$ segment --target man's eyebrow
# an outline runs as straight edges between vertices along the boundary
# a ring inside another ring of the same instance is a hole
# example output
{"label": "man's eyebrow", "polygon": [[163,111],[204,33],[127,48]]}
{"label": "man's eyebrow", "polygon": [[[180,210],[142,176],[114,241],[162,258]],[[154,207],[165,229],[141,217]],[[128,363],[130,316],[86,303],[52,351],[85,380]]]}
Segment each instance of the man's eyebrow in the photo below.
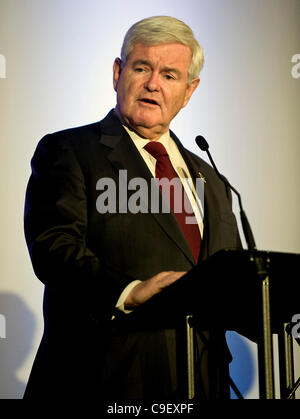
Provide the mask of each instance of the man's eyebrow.
{"label": "man's eyebrow", "polygon": [[140,65],[145,65],[151,67],[151,63],[149,61],[141,59],[137,60],[133,62],[133,66]]}
{"label": "man's eyebrow", "polygon": [[[133,66],[140,65],[144,65],[152,68],[152,66],[151,62],[146,60],[140,59],[133,62]],[[167,67],[163,67],[162,71],[167,72],[176,73],[177,75],[181,75],[181,71],[175,68],[166,66]]]}
{"label": "man's eyebrow", "polygon": [[175,74],[180,75],[182,74],[181,71],[175,68],[171,67],[164,67],[163,70],[164,71],[172,73],[177,73]]}

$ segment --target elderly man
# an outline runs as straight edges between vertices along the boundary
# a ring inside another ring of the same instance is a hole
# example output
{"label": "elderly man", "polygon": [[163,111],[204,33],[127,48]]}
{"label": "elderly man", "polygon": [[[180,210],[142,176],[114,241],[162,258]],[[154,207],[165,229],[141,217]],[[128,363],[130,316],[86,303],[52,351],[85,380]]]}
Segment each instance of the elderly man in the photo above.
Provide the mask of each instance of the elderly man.
{"label": "elderly man", "polygon": [[[203,64],[202,50],[189,27],[177,19],[160,16],[142,20],[131,27],[125,37],[120,58],[115,59],[113,70],[113,82],[117,97],[117,106],[101,122],[48,135],[41,140],[32,160],[32,171],[27,190],[25,212],[25,234],[35,274],[45,284],[44,307],[45,330],[24,397],[37,398],[89,397],[110,400],[143,399],[168,400],[187,396],[181,370],[182,354],[178,344],[180,332],[175,327],[147,328],[136,327],[134,322],[119,321],[119,316],[129,319],[132,312],[180,278],[199,262],[223,247],[240,247],[240,241],[234,216],[231,209],[231,196],[209,165],[185,149],[169,128],[171,121],[188,102],[199,83],[199,74]],[[228,363],[230,358],[223,333],[206,333],[204,341],[198,339],[199,358],[196,396],[203,399],[228,397]],[[126,190],[128,202],[121,199],[124,188],[121,174],[129,181],[141,179],[153,186],[153,179],[179,180],[185,204],[180,211],[175,210],[176,198],[170,193],[162,199],[168,202],[170,211],[131,211],[128,203],[133,191]],[[102,179],[109,179],[120,193],[113,195],[116,202],[112,211],[105,211],[104,199],[99,205]],[[195,182],[200,170],[206,178],[204,201],[184,183],[185,177]],[[195,222],[187,222],[187,215],[193,216]]]}

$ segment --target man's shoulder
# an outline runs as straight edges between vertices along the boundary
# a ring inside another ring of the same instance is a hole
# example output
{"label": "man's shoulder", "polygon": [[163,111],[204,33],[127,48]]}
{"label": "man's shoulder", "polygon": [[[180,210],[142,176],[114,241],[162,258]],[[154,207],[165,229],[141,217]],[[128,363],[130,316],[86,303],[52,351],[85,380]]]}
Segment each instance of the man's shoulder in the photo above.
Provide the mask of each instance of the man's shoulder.
{"label": "man's shoulder", "polygon": [[210,175],[214,173],[214,169],[204,160],[196,154],[185,147],[185,146],[174,133],[174,132],[170,130],[170,135],[177,145],[177,146],[183,155],[186,155],[189,161],[192,165],[194,169],[198,168],[200,170],[204,170],[206,174]]}
{"label": "man's shoulder", "polygon": [[196,154],[183,145],[171,130],[171,136],[177,145],[181,153],[189,167],[192,168],[195,173],[199,173],[203,174],[208,177],[216,177],[215,172],[213,168],[204,160]]}
{"label": "man's shoulder", "polygon": [[56,131],[46,134],[39,142],[39,146],[56,147],[64,147],[68,146],[73,147],[78,147],[82,145],[86,145],[89,143],[98,142],[101,136],[106,130],[108,125],[118,125],[118,120],[114,119],[111,111],[105,118],[96,122],[91,123],[79,126],[68,128],[61,130]]}
{"label": "man's shoulder", "polygon": [[83,137],[85,138],[99,136],[100,134],[100,121],[97,122],[80,126],[68,128],[61,130],[52,132],[47,134],[41,139],[40,144],[52,143],[53,145],[58,144],[62,145],[67,144],[78,141]]}

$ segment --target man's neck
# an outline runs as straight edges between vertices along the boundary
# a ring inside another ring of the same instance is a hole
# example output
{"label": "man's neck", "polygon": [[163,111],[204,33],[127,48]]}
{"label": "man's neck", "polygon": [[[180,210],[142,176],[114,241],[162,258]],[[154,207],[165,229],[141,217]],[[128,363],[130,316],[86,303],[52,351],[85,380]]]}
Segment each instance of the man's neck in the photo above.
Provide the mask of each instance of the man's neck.
{"label": "man's neck", "polygon": [[124,125],[130,130],[134,132],[141,137],[152,141],[156,141],[160,139],[165,133],[169,131],[169,129],[164,130],[155,130],[154,128],[150,128],[150,129],[140,126],[136,127],[134,127],[129,123],[125,121],[118,108],[116,107],[114,110],[115,113],[123,125]]}

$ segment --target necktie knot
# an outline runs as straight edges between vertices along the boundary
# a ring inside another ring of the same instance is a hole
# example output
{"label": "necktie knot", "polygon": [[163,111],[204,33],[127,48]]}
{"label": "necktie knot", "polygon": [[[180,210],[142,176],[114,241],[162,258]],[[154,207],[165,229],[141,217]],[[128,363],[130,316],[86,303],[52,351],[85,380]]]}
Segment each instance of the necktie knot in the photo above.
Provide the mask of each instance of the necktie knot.
{"label": "necktie knot", "polygon": [[168,156],[168,154],[163,144],[160,143],[156,141],[151,141],[144,147],[147,152],[149,152],[157,161],[160,157],[164,156]]}

